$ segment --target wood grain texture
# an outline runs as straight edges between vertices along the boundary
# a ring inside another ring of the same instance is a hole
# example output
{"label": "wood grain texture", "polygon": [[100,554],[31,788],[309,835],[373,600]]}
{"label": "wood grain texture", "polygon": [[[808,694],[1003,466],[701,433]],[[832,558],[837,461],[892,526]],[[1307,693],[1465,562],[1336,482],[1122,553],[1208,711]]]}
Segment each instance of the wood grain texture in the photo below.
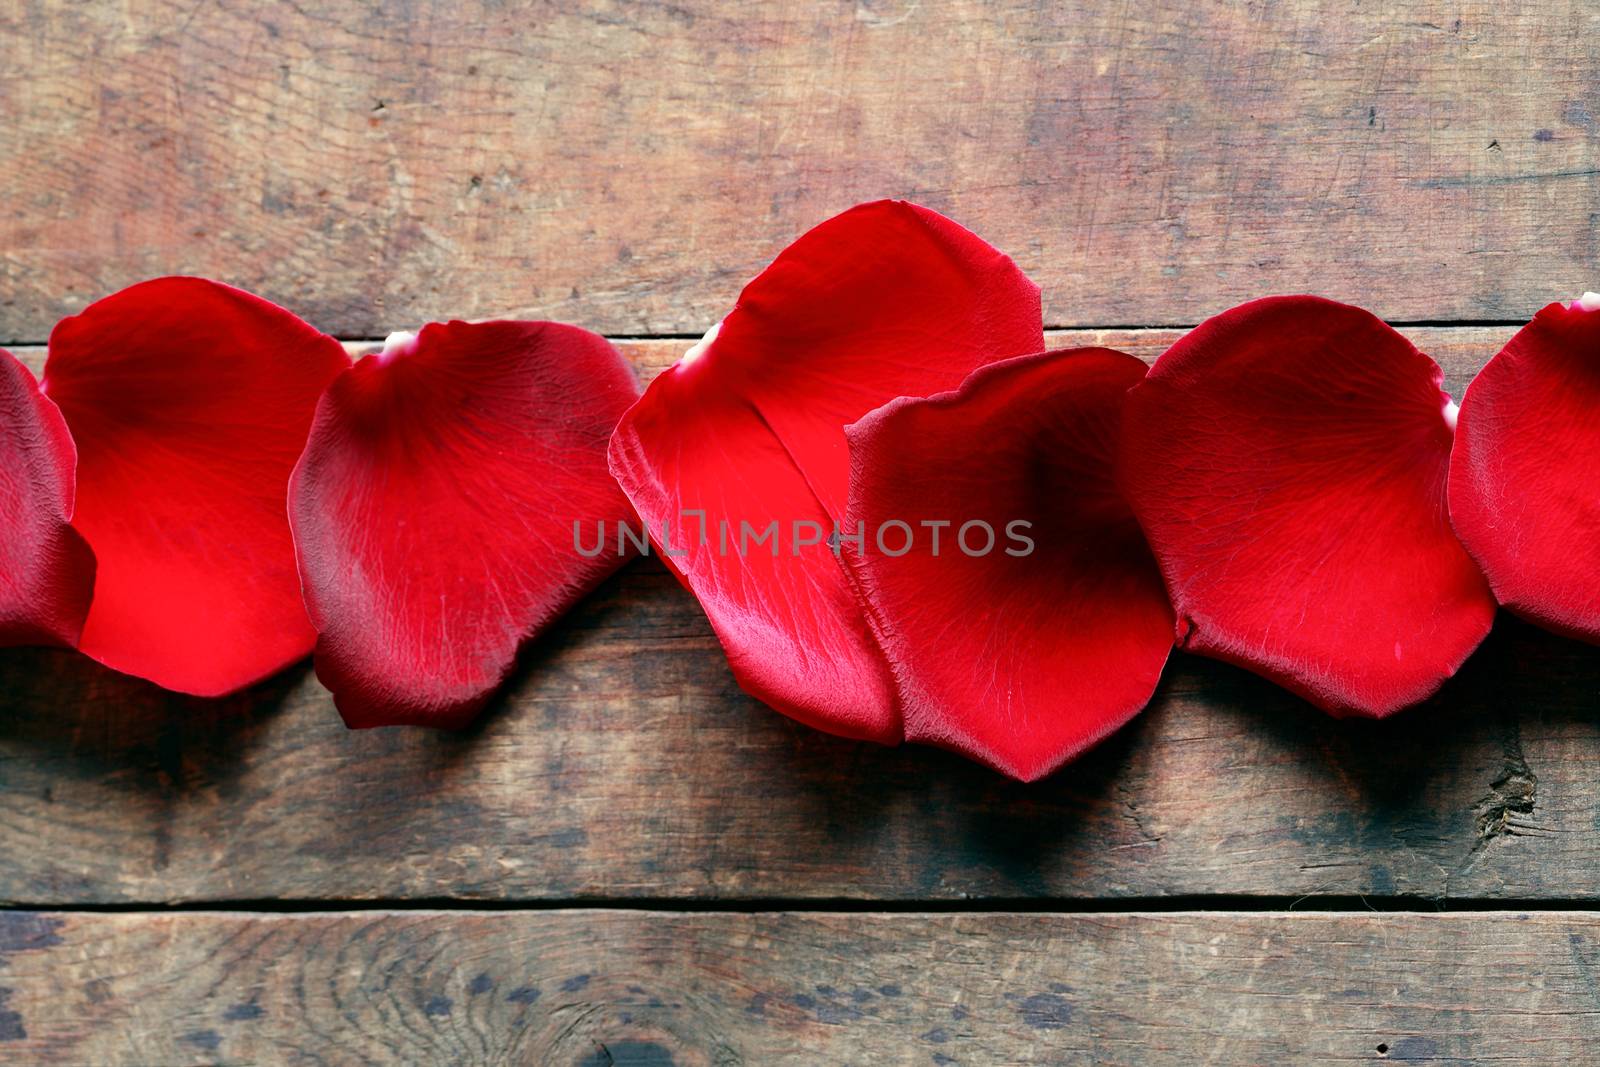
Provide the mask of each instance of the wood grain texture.
{"label": "wood grain texture", "polygon": [[754,1064],[1224,1064],[1437,1063],[1547,1064],[1572,1059],[1600,1039],[1600,917],[1593,913],[1452,915],[1281,914],[1013,915],[682,914],[558,911],[542,913],[373,913],[264,916],[0,913],[0,1054],[9,1064],[422,1063],[645,1067]]}
{"label": "wood grain texture", "polygon": [[[0,900],[39,904],[296,899],[861,898],[1147,897],[1180,894],[1364,894],[1452,898],[1600,899],[1600,796],[1594,788],[1600,756],[1600,651],[1502,619],[1486,645],[1433,702],[1384,723],[1333,721],[1252,674],[1176,654],[1150,710],[1095,751],[1039,786],[1021,787],[954,756],[923,748],[888,749],[838,740],[793,724],[739,693],[699,607],[654,560],[629,566],[528,653],[504,700],[474,729],[458,736],[403,729],[348,733],[304,666],[232,699],[208,702],[167,694],[59,651],[3,650],[0,662]],[[1407,332],[1443,361],[1456,388],[1503,342],[1510,329],[1420,329]],[[1173,339],[1171,331],[1057,333],[1053,343],[1107,343],[1151,357]],[[626,346],[646,375],[672,359],[681,343]]]}
{"label": "wood grain texture", "polygon": [[699,333],[728,310],[741,285],[802,230],[859,200],[900,195],[949,213],[1009,252],[1043,285],[1051,325],[1188,324],[1246,297],[1312,290],[1407,320],[1526,318],[1540,305],[1592,285],[1600,222],[1600,16],[1581,0],[1203,2],[827,0],[821,3],[603,0],[335,2],[143,0],[8,4],[0,25],[0,340],[42,341],[54,320],[140,277],[177,272],[214,276],[279,300],[337,336],[361,337],[439,317],[547,317],[621,334]]}

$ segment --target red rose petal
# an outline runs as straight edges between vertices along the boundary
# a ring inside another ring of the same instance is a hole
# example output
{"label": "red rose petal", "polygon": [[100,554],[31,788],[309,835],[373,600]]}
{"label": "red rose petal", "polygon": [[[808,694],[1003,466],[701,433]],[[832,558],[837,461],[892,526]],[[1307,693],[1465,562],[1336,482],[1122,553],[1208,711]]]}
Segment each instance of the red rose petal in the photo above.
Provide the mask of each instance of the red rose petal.
{"label": "red rose petal", "polygon": [[1600,463],[1600,298],[1544,307],[1476,376],[1463,397],[1450,471],[1449,498],[1451,519],[1465,546],[1482,567],[1500,603],[1519,616],[1564,635],[1600,644],[1600,490],[1595,479]]}
{"label": "red rose petal", "polygon": [[869,536],[848,552],[899,686],[907,739],[948,746],[1022,781],[1043,777],[1129,720],[1148,702],[1173,643],[1173,617],[1159,572],[1131,510],[1116,489],[1113,463],[1124,398],[1145,373],[1144,363],[1121,352],[1089,348],[1022,357],[979,369],[956,391],[924,400],[895,400],[848,428],[853,474],[848,528],[864,523]]}
{"label": "red rose petal", "polygon": [[[639,392],[629,366],[604,338],[572,326],[531,322],[428,324],[413,338],[403,334],[338,377],[327,390],[290,489],[290,511],[308,608],[317,629],[316,669],[350,727],[404,724],[458,727],[469,722],[511,670],[519,645],[539,633],[621,564],[615,529],[632,511],[607,470],[606,451],[612,429]],[[588,557],[602,526],[604,549]]]}
{"label": "red rose petal", "polygon": [[847,501],[849,466],[844,426],[889,400],[951,389],[982,363],[1043,348],[1039,291],[1008,258],[948,219],[913,204],[884,201],[858,206],[805,233],[743,291],[734,310],[692,354],[657,378],[619,427],[612,448],[612,470],[655,534],[664,520],[681,527],[680,511],[705,505],[713,542],[725,520],[735,534],[744,520],[759,529],[776,518],[785,536],[780,560],[700,550],[673,561],[684,582],[700,599],[745,690],[791,716],[828,731],[889,742],[900,739],[900,724],[884,664],[836,556],[824,545],[792,554],[792,523],[815,522],[830,530]]}
{"label": "red rose petal", "polygon": [[[794,553],[794,523],[810,522],[802,537],[825,537],[834,526],[779,441],[752,406],[696,378],[712,368],[681,364],[659,376],[619,426],[611,446],[612,468],[672,570],[697,597],[725,649],[734,675],[745,690],[791,718],[832,733],[894,744],[901,736],[889,675],[837,558],[825,543]],[[780,525],[775,538],[757,543],[773,520]]]}
{"label": "red rose petal", "polygon": [[858,206],[812,229],[787,249],[742,292],[734,311],[723,321],[706,356],[731,385],[751,402],[783,443],[829,515],[841,517],[847,504],[850,462],[842,428],[887,401],[902,396],[923,396],[956,388],[973,369],[993,361],[1043,349],[1040,291],[1007,256],[946,217],[904,202],[882,201]]}
{"label": "red rose petal", "polygon": [[1385,715],[1431,695],[1460,666],[1491,628],[1494,606],[1483,577],[1451,532],[1446,513],[1446,479],[1452,435],[1438,367],[1396,332],[1363,310],[1312,297],[1275,297],[1248,303],[1209,320],[1175,344],[1131,393],[1124,423],[1122,484],[1157,556],[1178,614],[1180,646],[1255,670],[1334,714]]}
{"label": "red rose petal", "polygon": [[95,557],[70,523],[74,512],[76,450],[60,411],[41,391],[31,372],[7,350],[0,349],[0,645],[72,645],[77,643],[90,602],[95,570]]}
{"label": "red rose petal", "polygon": [[198,278],[161,278],[123,290],[60,322],[52,333],[43,389],[60,408],[79,448],[77,525],[99,560],[94,596],[79,647],[109,667],[197,696],[221,696],[267,676],[308,653],[314,636],[301,601],[284,501],[288,477],[305,441],[318,394],[349,361],[339,344],[283,309],[248,293]]}

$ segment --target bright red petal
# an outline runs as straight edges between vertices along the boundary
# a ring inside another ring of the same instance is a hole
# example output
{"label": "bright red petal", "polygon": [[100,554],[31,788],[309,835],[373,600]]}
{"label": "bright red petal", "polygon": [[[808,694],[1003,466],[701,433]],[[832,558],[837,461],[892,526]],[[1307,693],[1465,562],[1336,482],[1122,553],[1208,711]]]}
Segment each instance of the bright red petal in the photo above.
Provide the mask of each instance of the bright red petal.
{"label": "bright red petal", "polygon": [[612,470],[654,532],[665,519],[678,526],[682,509],[706,506],[713,536],[725,520],[736,535],[743,521],[759,529],[775,518],[786,533],[780,560],[699,551],[672,562],[708,613],[746,690],[787,714],[831,732],[893,742],[901,730],[884,663],[837,559],[825,545],[792,554],[792,523],[819,523],[829,531],[846,506],[850,470],[843,427],[889,400],[952,389],[980,364],[1043,348],[1039,291],[1008,258],[948,219],[915,205],[884,201],[859,206],[823,223],[798,240],[742,292],[736,307],[702,345],[657,379],[619,428],[612,447]]}
{"label": "bright red petal", "polygon": [[1548,305],[1502,349],[1474,379],[1463,398],[1450,474],[1450,516],[1462,541],[1482,567],[1500,603],[1513,612],[1558,633],[1600,644],[1600,432],[1600,301],[1589,310],[1581,303]]}
{"label": "bright red petal", "polygon": [[44,388],[63,413],[79,449],[77,525],[99,560],[95,594],[79,647],[99,662],[174,690],[205,696],[223,695],[269,675],[309,652],[313,636],[301,599],[284,503],[288,477],[305,441],[317,396],[349,360],[338,343],[284,310],[250,294],[200,278],[162,278],[124,289],[58,324],[51,336]]}
{"label": "bright red petal", "polygon": [[55,404],[43,395],[30,371],[8,351],[0,348],[0,645],[75,645],[90,604],[95,568],[94,556],[70,524],[74,510],[76,451],[67,426]]}
{"label": "bright red petal", "polygon": [[904,202],[878,201],[853,208],[804,234],[744,289],[734,310],[723,322],[705,357],[755,406],[794,459],[828,514],[842,516],[848,496],[850,461],[842,428],[889,400],[903,396],[923,397],[958,387],[972,370],[996,360],[1039,351],[1044,347],[1040,291],[1008,257],[956,223],[932,211]]}
{"label": "bright red petal", "polygon": [[[753,407],[698,379],[711,368],[680,364],[659,376],[619,426],[611,444],[612,470],[640,514],[668,565],[697,597],[725,649],[736,678],[745,690],[791,718],[832,733],[894,744],[901,737],[888,673],[837,558],[825,543],[793,551],[795,523],[803,523],[802,540],[824,539],[834,525],[781,445]],[[779,524],[775,536],[765,537],[772,522]]]}
{"label": "bright red petal", "polygon": [[639,394],[631,370],[607,340],[573,326],[534,322],[451,323],[426,325],[413,339],[402,335],[337,378],[326,392],[290,490],[290,511],[308,608],[318,631],[316,669],[350,727],[404,724],[457,727],[469,722],[512,668],[519,645],[539,633],[620,565],[615,527],[632,513],[606,467],[606,447],[617,420]]}
{"label": "bright red petal", "polygon": [[1275,297],[1244,304],[1208,321],[1176,343],[1131,393],[1124,423],[1122,484],[1157,556],[1177,611],[1180,646],[1260,672],[1334,714],[1385,715],[1431,695],[1461,664],[1491,628],[1494,605],[1482,576],[1450,530],[1446,512],[1446,480],[1452,437],[1438,366],[1387,325],[1360,309],[1312,297]]}
{"label": "bright red petal", "polygon": [[1162,581],[1136,520],[1115,486],[1113,462],[1124,398],[1146,372],[1142,361],[1107,349],[1080,349],[1023,357],[977,370],[957,391],[928,399],[892,401],[848,429],[853,473],[848,528],[864,522],[868,537],[849,553],[900,689],[907,738],[953,748],[1018,779],[1031,780],[1049,773],[1126,722],[1148,702],[1172,646],[1173,618]]}

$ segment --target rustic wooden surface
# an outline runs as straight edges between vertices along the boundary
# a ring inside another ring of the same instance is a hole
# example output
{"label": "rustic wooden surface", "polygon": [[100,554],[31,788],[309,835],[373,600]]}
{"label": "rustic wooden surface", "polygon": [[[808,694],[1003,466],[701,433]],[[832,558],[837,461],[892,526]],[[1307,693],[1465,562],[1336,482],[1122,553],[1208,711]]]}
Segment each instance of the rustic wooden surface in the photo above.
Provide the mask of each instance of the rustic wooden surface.
{"label": "rustic wooden surface", "polygon": [[[464,736],[409,730],[346,732],[316,679],[302,668],[226,702],[193,701],[105,671],[68,652],[0,650],[0,840],[18,843],[0,869],[0,900],[31,905],[289,899],[919,899],[1355,895],[1436,899],[1600,899],[1598,651],[1503,618],[1488,643],[1432,703],[1383,723],[1335,722],[1252,674],[1177,654],[1154,703],[1131,727],[1044,784],[1024,788],[944,752],[843,742],[797,726],[740,694],[699,608],[655,560],[631,565],[531,651],[502,705]],[[1440,359],[1457,389],[1512,331],[1508,328],[1411,328],[1407,334]],[[1087,331],[1052,334],[1052,344],[1104,343],[1153,357],[1176,331]],[[671,361],[682,341],[624,345],[645,375]]]}
{"label": "rustic wooden surface", "polygon": [[[1336,723],[1248,673],[1178,654],[1147,714],[1050,781],[1023,788],[946,753],[847,743],[800,728],[741,695],[697,606],[654,561],[620,573],[529,654],[502,702],[467,734],[346,730],[304,666],[224,702],[174,697],[61,652],[0,649],[0,1062],[114,1064],[443,1062],[564,1064],[1581,1062],[1600,1036],[1600,910],[1600,865],[1600,652],[1506,620],[1440,697],[1387,723]],[[0,341],[38,368],[51,324],[102,294],[156,273],[200,273],[262,292],[353,344],[439,317],[552,317],[614,334],[647,379],[728,309],[742,284],[804,228],[863,198],[905,196],[949,213],[1011,253],[1041,284],[1055,344],[1102,343],[1154,358],[1180,327],[1254,295],[1308,290],[1372,307],[1442,362],[1453,393],[1539,305],[1600,286],[1600,14],[1579,0],[1179,2],[910,0],[298,3],[294,0],[25,0],[0,7]]]}
{"label": "rustic wooden surface", "polygon": [[139,277],[170,272],[206,273],[276,298],[338,336],[371,336],[439,316],[553,316],[614,334],[699,333],[725,310],[740,285],[800,230],[860,199],[903,195],[950,213],[1010,252],[1043,286],[1050,325],[1183,324],[1262,293],[1313,290],[1404,320],[1524,318],[1551,296],[1593,285],[1600,183],[1600,33],[1584,0],[1239,3],[862,0],[643,3],[630,0],[329,2],[309,6],[290,0],[50,0],[0,8],[0,341],[41,341],[56,318]]}
{"label": "rustic wooden surface", "polygon": [[1582,1062],[1600,1039],[1600,918],[1593,914],[1392,915],[1218,914],[941,915],[723,914],[555,911],[541,914],[436,912],[293,915],[0,915],[0,1048],[26,1062],[115,1064],[294,1063],[421,1063],[647,1067],[753,1064],[1171,1064]]}

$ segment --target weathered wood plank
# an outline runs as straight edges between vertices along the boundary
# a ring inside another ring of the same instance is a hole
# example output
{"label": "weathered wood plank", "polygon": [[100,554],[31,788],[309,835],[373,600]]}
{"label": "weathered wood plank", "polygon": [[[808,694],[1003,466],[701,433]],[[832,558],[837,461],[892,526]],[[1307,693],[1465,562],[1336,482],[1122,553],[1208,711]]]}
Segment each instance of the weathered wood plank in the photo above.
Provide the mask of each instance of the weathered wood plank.
{"label": "weathered wood plank", "polygon": [[504,707],[464,736],[393,730],[347,734],[315,681],[292,673],[234,699],[207,704],[161,693],[60,652],[0,652],[0,900],[45,903],[293,898],[815,898],[1124,897],[1181,894],[1416,894],[1429,897],[1600,898],[1600,798],[1593,787],[1600,755],[1600,653],[1507,622],[1439,700],[1384,724],[1334,722],[1244,672],[1177,656],[1152,707],[1134,724],[1049,781],[1026,789],[942,752],[848,744],[794,725],[740,695],[693,601],[654,565],[624,572],[531,654]]}
{"label": "weathered wood plank", "polygon": [[1315,290],[1406,320],[1515,318],[1593,283],[1600,182],[1600,35],[1583,0],[1457,0],[1391,5],[1325,0],[1264,4],[887,0],[639,3],[628,0],[334,2],[145,0],[8,5],[0,23],[0,339],[41,341],[55,319],[137,278],[174,271],[215,276],[275,298],[343,337],[448,315],[555,317],[612,333],[698,333],[726,311],[741,285],[801,230],[858,200],[903,195],[948,212],[1012,253],[1044,287],[1050,324],[1187,323],[1252,295]]}
{"label": "weathered wood plank", "polygon": [[1600,915],[1593,913],[1422,915],[1235,913],[1016,915],[683,914],[555,911],[540,913],[383,913],[253,916],[230,914],[0,914],[0,1054],[11,1064],[394,1063],[533,1063],[585,1067],[804,1063],[907,1063],[1131,1064],[1399,1062],[1541,1064],[1565,1060],[1600,1040]]}
{"label": "weathered wood plank", "polygon": [[[1600,900],[1600,795],[1594,788],[1600,756],[1600,652],[1503,619],[1484,648],[1434,702],[1384,723],[1334,722],[1251,674],[1178,654],[1151,708],[1126,730],[1046,783],[1024,788],[943,752],[850,744],[794,725],[740,694],[697,604],[653,560],[628,567],[531,651],[501,706],[463,736],[414,730],[344,731],[323,689],[301,668],[227,701],[174,697],[59,651],[3,650],[0,662],[0,900],[39,904],[255,899],[882,898],[1131,897],[1179,894],[1363,894]],[[1456,390],[1510,329],[1417,329],[1410,336],[1444,362]],[[1153,356],[1172,333],[1057,334],[1056,343],[1102,342]],[[673,359],[681,343],[629,344],[645,374]]]}

